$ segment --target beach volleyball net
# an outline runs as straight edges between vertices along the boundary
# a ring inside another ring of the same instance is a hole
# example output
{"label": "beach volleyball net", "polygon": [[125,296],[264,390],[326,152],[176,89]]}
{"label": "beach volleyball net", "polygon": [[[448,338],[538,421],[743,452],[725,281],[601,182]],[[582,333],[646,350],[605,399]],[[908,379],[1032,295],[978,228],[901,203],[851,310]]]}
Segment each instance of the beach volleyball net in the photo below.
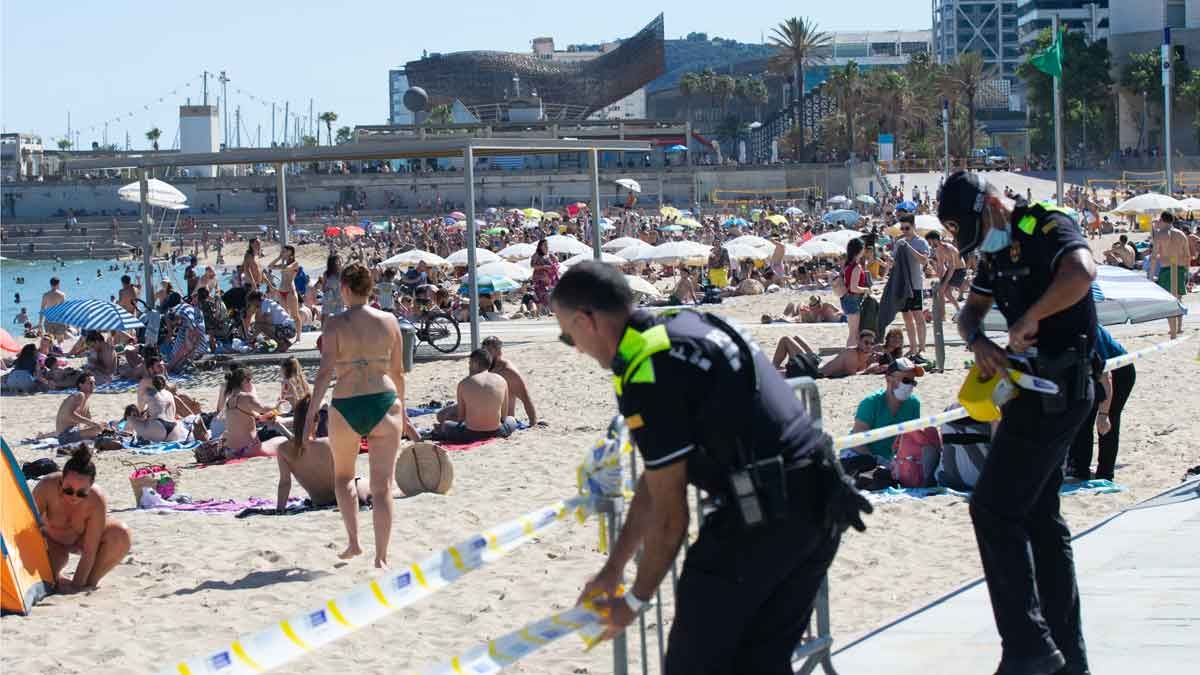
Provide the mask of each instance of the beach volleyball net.
{"label": "beach volleyball net", "polygon": [[806,201],[811,197],[820,199],[823,195],[823,190],[816,185],[804,187],[790,188],[763,188],[759,187],[739,188],[714,188],[710,193],[710,201],[715,204],[722,205],[744,205],[758,204],[765,201],[778,202],[794,202],[798,204]]}

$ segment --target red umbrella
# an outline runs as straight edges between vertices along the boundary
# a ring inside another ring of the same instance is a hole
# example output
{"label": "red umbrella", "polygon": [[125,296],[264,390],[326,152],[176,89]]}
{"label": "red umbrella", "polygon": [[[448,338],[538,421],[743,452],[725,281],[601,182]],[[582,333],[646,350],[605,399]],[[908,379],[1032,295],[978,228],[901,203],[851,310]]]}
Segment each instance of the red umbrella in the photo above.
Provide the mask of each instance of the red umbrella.
{"label": "red umbrella", "polygon": [[448,215],[452,218],[459,220],[463,220],[467,217],[460,211],[453,211]]}
{"label": "red umbrella", "polygon": [[332,226],[325,228],[324,233],[326,236],[333,237],[339,236],[342,232],[341,228],[335,226]]}
{"label": "red umbrella", "polygon": [[365,230],[361,227],[352,225],[344,228],[344,233],[349,237],[355,237],[362,236],[365,234]]}
{"label": "red umbrella", "polygon": [[0,350],[2,350],[16,353],[20,351],[23,346],[15,340],[12,335],[2,328],[0,328]]}

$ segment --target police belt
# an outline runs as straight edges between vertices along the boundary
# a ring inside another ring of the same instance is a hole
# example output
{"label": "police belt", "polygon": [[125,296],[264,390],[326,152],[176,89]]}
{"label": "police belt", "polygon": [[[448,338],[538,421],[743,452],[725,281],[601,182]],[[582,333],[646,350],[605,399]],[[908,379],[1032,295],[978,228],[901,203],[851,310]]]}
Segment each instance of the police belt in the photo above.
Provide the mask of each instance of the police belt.
{"label": "police belt", "polygon": [[[816,458],[807,456],[792,461],[784,466],[784,473],[787,483],[788,513],[793,517],[816,518],[821,512],[821,506],[824,501],[820,489],[821,484],[820,475],[821,468]],[[700,503],[701,519],[701,527],[716,527],[720,528],[740,524],[739,514],[731,495],[721,494],[706,494]]]}

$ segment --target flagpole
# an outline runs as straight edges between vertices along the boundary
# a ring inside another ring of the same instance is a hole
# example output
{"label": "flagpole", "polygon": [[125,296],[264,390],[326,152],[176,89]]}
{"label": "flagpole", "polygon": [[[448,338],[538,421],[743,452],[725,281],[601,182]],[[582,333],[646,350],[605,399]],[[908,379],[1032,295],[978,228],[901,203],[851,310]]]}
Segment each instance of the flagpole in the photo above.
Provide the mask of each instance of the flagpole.
{"label": "flagpole", "polygon": [[[1061,128],[1061,85],[1059,76],[1053,76],[1053,83],[1054,138],[1056,162],[1056,201],[1058,206],[1064,206],[1063,163],[1063,152]],[[1059,39],[1059,16],[1055,14],[1052,21],[1052,42]]]}
{"label": "flagpole", "polygon": [[1174,196],[1174,181],[1172,161],[1171,111],[1173,78],[1171,69],[1172,55],[1170,27],[1164,27],[1163,44],[1161,50],[1161,68],[1164,93],[1164,150],[1166,187],[1168,196]]}

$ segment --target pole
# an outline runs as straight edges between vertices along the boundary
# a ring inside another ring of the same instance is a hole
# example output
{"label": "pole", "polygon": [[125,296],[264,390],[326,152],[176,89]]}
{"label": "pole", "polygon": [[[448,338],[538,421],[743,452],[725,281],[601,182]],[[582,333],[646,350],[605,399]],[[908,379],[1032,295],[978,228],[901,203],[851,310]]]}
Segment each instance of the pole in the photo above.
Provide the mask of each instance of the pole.
{"label": "pole", "polygon": [[944,177],[948,178],[950,171],[949,127],[949,100],[944,98],[942,108],[942,120],[944,148]]}
{"label": "pole", "polygon": [[1162,80],[1164,91],[1164,153],[1167,195],[1171,197],[1174,193],[1174,179],[1172,165],[1171,111],[1172,103],[1172,88],[1173,80],[1171,67],[1172,55],[1170,26],[1164,28],[1162,51],[1161,55],[1162,63]]}
{"label": "pole", "polygon": [[944,372],[946,364],[944,330],[943,324],[945,316],[945,300],[942,296],[943,287],[939,279],[932,283],[932,292],[934,300],[933,307],[933,326],[935,342],[935,355],[938,372]]}
{"label": "pole", "polygon": [[[1058,206],[1063,206],[1065,202],[1063,179],[1063,152],[1061,126],[1061,85],[1059,77],[1053,77],[1053,86],[1054,136],[1056,164],[1056,202]],[[1054,40],[1061,39],[1059,33],[1059,17],[1055,13],[1052,24],[1052,35]]]}
{"label": "pole", "polygon": [[289,110],[290,102],[285,102],[285,110],[283,118],[283,146],[286,147],[288,142],[288,126]]}
{"label": "pole", "polygon": [[138,172],[140,201],[139,210],[139,219],[141,226],[141,243],[143,251],[144,293],[145,301],[148,307],[154,307],[154,292],[152,266],[152,254],[150,238],[151,229],[150,218],[150,209],[148,199],[148,179],[145,167],[139,167]]}
{"label": "pole", "polygon": [[288,245],[289,241],[289,233],[288,212],[286,190],[286,184],[285,165],[281,162],[275,163],[276,175],[277,203],[277,217],[280,247]]}
{"label": "pole", "polygon": [[601,236],[599,222],[601,214],[598,171],[598,152],[596,148],[590,148],[589,153],[592,200],[591,208],[592,214],[592,246],[594,259],[601,260]]}
{"label": "pole", "polygon": [[466,204],[469,300],[470,308],[471,345],[473,350],[479,348],[480,342],[478,282],[477,275],[477,247],[478,233],[475,221],[476,217],[474,189],[474,159],[473,148],[469,144],[464,150],[464,176]]}
{"label": "pole", "polygon": [[227,83],[229,81],[224,70],[220,71],[219,81],[222,87],[222,93],[221,97],[224,108],[222,115],[223,116],[224,142],[226,148],[229,147],[228,108]]}
{"label": "pole", "polygon": [[272,103],[271,132],[271,147],[275,147],[276,139],[276,107],[275,103]]}
{"label": "pole", "polygon": [[[73,140],[71,121],[71,114],[69,110],[67,112],[67,138],[68,142],[74,141]],[[78,150],[78,148],[75,149]]]}
{"label": "pole", "polygon": [[206,108],[208,105],[208,91],[207,82],[209,74],[208,70],[203,70],[203,104]]}

